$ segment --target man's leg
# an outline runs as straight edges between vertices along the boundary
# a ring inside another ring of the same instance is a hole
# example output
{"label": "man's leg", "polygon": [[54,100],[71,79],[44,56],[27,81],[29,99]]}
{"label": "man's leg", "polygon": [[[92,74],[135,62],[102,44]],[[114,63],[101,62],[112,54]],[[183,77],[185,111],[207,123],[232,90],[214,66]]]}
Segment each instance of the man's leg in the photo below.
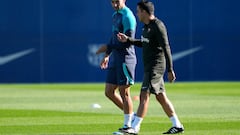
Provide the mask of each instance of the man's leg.
{"label": "man's leg", "polygon": [[160,93],[157,95],[156,96],[157,101],[160,103],[163,109],[167,115],[169,117],[173,117],[171,116],[175,115],[175,111],[173,105],[172,104],[166,95],[166,94],[167,93],[164,92]]}
{"label": "man's leg", "polygon": [[170,119],[172,123],[172,128],[171,128],[166,132],[163,134],[172,134],[179,133],[184,131],[184,129],[181,123],[178,118],[177,113],[176,115],[175,110],[171,102],[168,98],[165,92],[163,92],[156,95],[157,102],[158,101],[160,103],[163,109],[167,115]]}
{"label": "man's leg", "polygon": [[149,102],[150,94],[149,92],[145,91],[141,91],[140,96],[140,102],[138,107],[137,116],[143,118],[144,118],[147,112]]}
{"label": "man's leg", "polygon": [[137,116],[135,118],[133,124],[132,122],[132,126],[133,132],[138,133],[140,131],[140,127],[141,123],[147,112],[149,101],[150,95],[149,88],[150,90],[149,85],[150,87],[149,82],[151,81],[149,81],[151,76],[150,76],[149,72],[144,72],[144,77],[141,90],[140,95],[140,100],[137,112]]}
{"label": "man's leg", "polygon": [[135,69],[136,65],[134,64],[130,64],[122,63],[122,66],[117,68],[118,71],[116,72],[118,73],[117,77],[117,81],[119,85],[119,90],[123,103],[124,120],[124,124],[122,128],[119,128],[119,131],[124,132],[124,130],[126,130],[130,128],[132,124],[132,120],[134,115],[133,110],[133,105],[130,93],[130,86],[134,84],[134,79]]}
{"label": "man's leg", "polygon": [[150,93],[146,91],[141,91],[140,96],[140,101],[137,112],[137,116],[136,116],[132,125],[132,127],[136,133],[138,133],[140,129],[141,123],[147,112],[148,108],[149,101],[150,95]]}
{"label": "man's leg", "polygon": [[118,86],[114,84],[106,83],[105,88],[105,96],[109,98],[116,106],[122,110],[123,110],[123,103],[122,99],[118,93],[117,94],[116,90]]}
{"label": "man's leg", "polygon": [[131,127],[131,125],[133,114],[133,105],[130,93],[130,85],[122,85],[118,87],[120,88],[119,89],[123,104],[124,120],[124,125],[127,127]]}

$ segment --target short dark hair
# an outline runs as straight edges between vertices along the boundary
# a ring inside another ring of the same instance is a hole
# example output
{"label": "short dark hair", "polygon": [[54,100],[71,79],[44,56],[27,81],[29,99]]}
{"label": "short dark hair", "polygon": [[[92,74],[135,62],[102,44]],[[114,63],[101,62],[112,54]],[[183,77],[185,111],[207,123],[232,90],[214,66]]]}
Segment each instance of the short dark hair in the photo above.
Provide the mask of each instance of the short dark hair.
{"label": "short dark hair", "polygon": [[136,4],[138,5],[140,9],[145,10],[149,15],[153,15],[154,13],[154,4],[152,2],[145,0],[142,0]]}

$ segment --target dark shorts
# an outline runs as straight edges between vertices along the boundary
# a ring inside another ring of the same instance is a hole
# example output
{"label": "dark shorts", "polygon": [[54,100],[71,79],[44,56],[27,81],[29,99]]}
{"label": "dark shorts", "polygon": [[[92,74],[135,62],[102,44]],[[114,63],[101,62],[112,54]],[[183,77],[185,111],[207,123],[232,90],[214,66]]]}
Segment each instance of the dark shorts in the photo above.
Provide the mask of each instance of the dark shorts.
{"label": "dark shorts", "polygon": [[152,72],[144,72],[144,76],[142,84],[141,91],[146,91],[156,95],[165,91],[165,89],[163,75],[162,73]]}
{"label": "dark shorts", "polygon": [[122,66],[116,67],[111,67],[107,69],[106,82],[107,83],[109,83],[117,85],[133,85],[134,83],[135,70],[136,64],[129,64],[123,63]]}

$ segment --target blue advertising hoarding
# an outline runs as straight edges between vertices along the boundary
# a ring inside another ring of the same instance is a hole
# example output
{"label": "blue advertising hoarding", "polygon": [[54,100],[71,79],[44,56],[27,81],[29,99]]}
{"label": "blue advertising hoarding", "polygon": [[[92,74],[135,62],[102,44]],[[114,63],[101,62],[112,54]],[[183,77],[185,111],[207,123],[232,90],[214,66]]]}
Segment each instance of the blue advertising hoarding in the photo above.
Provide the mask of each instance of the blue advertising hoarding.
{"label": "blue advertising hoarding", "polygon": [[[100,45],[108,42],[111,34],[111,17],[113,10],[109,0],[97,0],[95,1],[79,0],[1,0],[0,6],[0,83],[25,83],[70,82],[103,82],[105,79],[105,72],[99,68],[100,56],[95,55],[95,51]],[[187,0],[182,1],[176,0],[169,1],[165,0],[152,0],[155,5],[155,15],[164,22],[167,28],[174,61],[174,68],[177,75],[177,81],[240,81],[240,73],[238,71],[240,64],[238,60],[240,47],[240,25],[239,10],[238,6],[240,2],[236,0],[228,1],[221,0],[219,1],[214,0],[210,1],[206,0],[199,1]],[[136,74],[136,81],[141,81],[143,69],[141,59],[141,48],[136,48],[138,59]],[[127,0],[127,5],[136,13],[136,5],[137,1]],[[142,24],[138,20],[137,32],[136,37],[140,37]]]}

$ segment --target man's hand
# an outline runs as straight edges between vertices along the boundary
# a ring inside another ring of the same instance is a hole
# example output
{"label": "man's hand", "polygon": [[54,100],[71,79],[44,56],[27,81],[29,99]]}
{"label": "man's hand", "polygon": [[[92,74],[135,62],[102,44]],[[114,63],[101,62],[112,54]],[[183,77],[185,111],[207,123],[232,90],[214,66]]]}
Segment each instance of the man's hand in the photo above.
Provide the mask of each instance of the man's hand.
{"label": "man's hand", "polygon": [[171,81],[171,83],[175,81],[176,77],[174,71],[172,70],[173,71],[169,71],[168,74],[168,79],[170,83]]}
{"label": "man's hand", "polygon": [[100,64],[101,69],[106,69],[108,67],[109,57],[110,56],[105,56],[102,60]]}
{"label": "man's hand", "polygon": [[119,41],[122,42],[127,42],[128,36],[126,36],[126,35],[122,33],[118,33],[117,36]]}
{"label": "man's hand", "polygon": [[100,46],[98,50],[97,49],[96,54],[98,54],[103,53],[107,51],[107,46],[105,45],[101,45],[103,46]]}

